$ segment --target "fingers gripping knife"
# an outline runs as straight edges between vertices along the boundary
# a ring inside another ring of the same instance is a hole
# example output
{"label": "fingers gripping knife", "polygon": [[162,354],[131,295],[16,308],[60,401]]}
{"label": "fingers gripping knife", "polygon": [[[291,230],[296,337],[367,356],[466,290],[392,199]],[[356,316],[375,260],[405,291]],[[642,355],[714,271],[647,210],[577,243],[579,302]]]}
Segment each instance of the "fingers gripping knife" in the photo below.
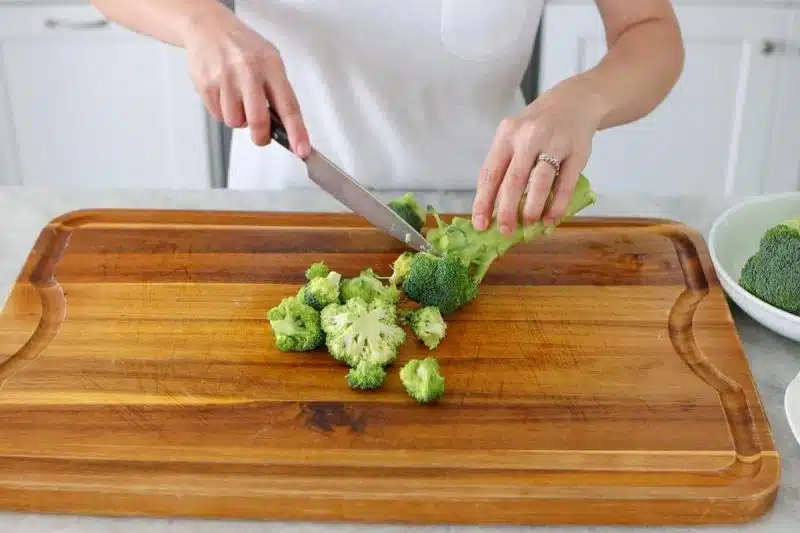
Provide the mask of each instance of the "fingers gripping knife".
{"label": "fingers gripping knife", "polygon": [[[418,251],[437,253],[424,237],[389,207],[375,197],[352,178],[312,147],[309,155],[305,160],[310,179],[352,211],[366,219],[378,228]],[[287,133],[280,118],[271,109],[271,137],[282,146],[292,152]]]}

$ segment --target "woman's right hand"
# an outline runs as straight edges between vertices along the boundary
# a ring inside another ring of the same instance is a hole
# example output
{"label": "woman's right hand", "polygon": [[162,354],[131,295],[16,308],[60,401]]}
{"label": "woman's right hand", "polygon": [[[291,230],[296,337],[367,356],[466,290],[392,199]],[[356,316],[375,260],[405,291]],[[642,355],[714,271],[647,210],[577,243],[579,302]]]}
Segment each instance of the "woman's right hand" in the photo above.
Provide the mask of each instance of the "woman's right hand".
{"label": "woman's right hand", "polygon": [[266,146],[271,140],[269,107],[273,108],[284,123],[292,149],[301,158],[307,157],[310,149],[310,142],[295,93],[289,82],[282,59],[276,47],[241,21],[232,13],[223,20],[195,21],[186,32],[184,44],[188,53],[189,71],[193,83],[211,115],[232,128],[249,127],[253,142],[259,146]]}

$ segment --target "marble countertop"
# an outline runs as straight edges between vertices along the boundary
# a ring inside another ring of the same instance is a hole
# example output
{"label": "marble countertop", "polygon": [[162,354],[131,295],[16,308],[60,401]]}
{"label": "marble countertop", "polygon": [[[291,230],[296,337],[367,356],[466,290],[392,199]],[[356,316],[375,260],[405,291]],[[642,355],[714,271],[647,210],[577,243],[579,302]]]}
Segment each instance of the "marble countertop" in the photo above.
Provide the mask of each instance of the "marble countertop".
{"label": "marble countertop", "polygon": [[[116,190],[109,189],[59,190],[0,186],[0,212],[3,216],[4,229],[0,234],[0,302],[5,301],[11,286],[42,227],[54,217],[75,209],[112,207],[247,210],[292,210],[335,211],[343,209],[336,201],[315,189],[280,193],[223,190],[191,191]],[[800,445],[794,440],[784,412],[783,399],[785,388],[800,370],[800,345],[777,335],[762,327],[733,307],[735,320],[768,414],[782,460],[781,488],[773,509],[763,518],[746,525],[690,529],[682,528],[653,528],[657,531],[795,532],[800,521]],[[619,528],[589,527],[425,527],[214,521],[107,518],[0,513],[0,531],[79,533],[256,533],[279,532],[330,533],[392,532],[449,533],[517,533],[530,532],[555,533],[579,533],[615,531]],[[596,205],[585,211],[586,215],[643,216],[675,219],[694,227],[706,237],[714,218],[739,198],[693,197],[667,198],[635,196],[601,196]],[[421,201],[435,205],[442,211],[468,213],[473,195],[465,193],[419,193]],[[391,191],[376,194],[386,201],[399,194]]]}

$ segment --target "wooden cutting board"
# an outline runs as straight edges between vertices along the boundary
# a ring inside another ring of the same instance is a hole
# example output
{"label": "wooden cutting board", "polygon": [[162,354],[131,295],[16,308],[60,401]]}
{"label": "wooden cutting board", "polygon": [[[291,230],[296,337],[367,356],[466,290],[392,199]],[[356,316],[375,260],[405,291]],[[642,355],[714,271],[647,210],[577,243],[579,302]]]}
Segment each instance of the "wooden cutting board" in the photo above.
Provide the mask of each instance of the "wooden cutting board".
{"label": "wooden cutting board", "polygon": [[772,505],[779,482],[779,456],[731,316],[700,236],[670,221],[614,218],[576,219],[549,237],[519,248],[498,260],[484,281],[479,298],[450,318],[448,335],[436,352],[446,379],[446,394],[437,405],[417,405],[403,390],[397,372],[404,361],[430,353],[411,338],[380,391],[355,392],[346,388],[345,368],[324,353],[290,354],[277,352],[264,314],[283,297],[296,293],[308,264],[320,260],[349,277],[370,266],[385,276],[403,246],[351,215],[109,210],[70,213],[44,227],[0,316],[0,509],[5,510],[95,514],[447,523],[703,523],[747,521],[765,513]]}

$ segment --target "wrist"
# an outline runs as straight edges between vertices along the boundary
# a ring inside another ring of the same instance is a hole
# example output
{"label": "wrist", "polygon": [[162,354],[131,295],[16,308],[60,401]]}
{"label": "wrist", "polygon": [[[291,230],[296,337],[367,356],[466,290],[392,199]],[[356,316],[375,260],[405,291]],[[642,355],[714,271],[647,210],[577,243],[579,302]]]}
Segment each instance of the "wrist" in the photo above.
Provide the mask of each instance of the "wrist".
{"label": "wrist", "polygon": [[603,89],[601,81],[596,78],[590,70],[563,82],[577,97],[584,107],[587,117],[591,119],[593,123],[597,124],[597,129],[601,129],[603,124],[607,118],[613,111],[612,97]]}
{"label": "wrist", "polygon": [[186,47],[215,31],[219,31],[220,28],[231,19],[236,18],[232,11],[217,1],[209,3],[203,3],[196,8],[189,10],[179,25],[179,33],[182,45]]}

